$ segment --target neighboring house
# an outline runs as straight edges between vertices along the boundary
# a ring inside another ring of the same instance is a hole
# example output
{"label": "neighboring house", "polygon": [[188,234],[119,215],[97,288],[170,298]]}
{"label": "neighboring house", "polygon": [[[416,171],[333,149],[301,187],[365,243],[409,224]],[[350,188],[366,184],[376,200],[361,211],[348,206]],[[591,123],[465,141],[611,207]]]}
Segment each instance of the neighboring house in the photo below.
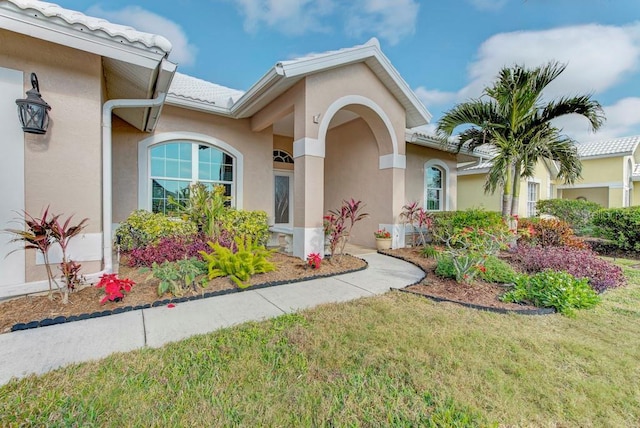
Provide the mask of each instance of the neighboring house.
{"label": "neighboring house", "polygon": [[[567,184],[556,178],[558,170],[554,162],[542,162],[538,164],[533,178],[522,179],[520,191],[519,212],[521,216],[535,216],[535,205],[538,200],[555,198],[588,200],[598,203],[606,208],[640,205],[640,186],[634,186],[634,182],[640,181],[640,154],[637,149],[640,142],[640,135],[615,139],[577,144],[578,153],[582,163],[582,178],[571,185]],[[486,175],[491,165],[492,154],[488,151],[476,150],[477,161],[470,163],[458,163],[458,209],[481,207],[491,210],[501,210],[501,192],[499,188],[493,195],[484,193],[482,189],[486,179]]]}
{"label": "neighboring house", "polygon": [[583,199],[596,202],[606,208],[623,207],[631,206],[640,204],[640,186],[634,186],[634,182],[640,181],[640,154],[638,147],[640,140],[640,135],[622,138],[584,143],[577,145],[583,168],[582,179],[572,185],[558,184],[558,197],[566,199]]}
{"label": "neighboring house", "polygon": [[[322,218],[325,212],[351,197],[365,201],[370,216],[354,229],[353,242],[373,246],[373,231],[383,227],[393,232],[395,246],[403,246],[404,234],[399,214],[406,201],[418,200],[436,210],[456,209],[456,164],[465,157],[442,152],[427,136],[407,130],[429,123],[430,115],[381,50],[375,38],[360,46],[275,63],[248,91],[237,91],[176,72],[178,67],[168,59],[172,44],[165,38],[104,21],[48,3],[31,0],[0,0],[0,134],[3,138],[0,177],[3,188],[0,229],[17,226],[11,223],[23,209],[38,217],[46,206],[53,212],[90,220],[84,234],[73,242],[71,258],[82,263],[83,273],[91,279],[113,267],[112,233],[114,226],[138,208],[164,212],[169,195],[177,195],[195,181],[224,185],[234,207],[266,211],[273,227],[292,235],[293,253],[302,258],[323,248]],[[44,265],[32,250],[14,252],[6,259],[4,255],[21,247],[8,242],[11,237],[0,234],[0,297],[46,289]],[[38,75],[42,97],[51,107],[49,129],[45,135],[23,134],[17,118],[15,100],[24,97],[33,71]]]}

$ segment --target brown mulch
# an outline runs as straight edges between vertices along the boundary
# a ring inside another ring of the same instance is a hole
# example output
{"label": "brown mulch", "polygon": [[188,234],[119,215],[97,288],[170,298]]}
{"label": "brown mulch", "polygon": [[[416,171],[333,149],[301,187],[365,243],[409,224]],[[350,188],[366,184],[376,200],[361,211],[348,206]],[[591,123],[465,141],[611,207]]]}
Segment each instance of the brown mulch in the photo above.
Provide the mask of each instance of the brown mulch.
{"label": "brown mulch", "polygon": [[[151,277],[150,269],[129,268],[122,262],[119,271],[119,277],[132,279],[136,284],[121,302],[108,302],[103,305],[99,303],[104,294],[102,290],[89,286],[70,294],[68,304],[62,304],[59,294],[54,292],[54,299],[50,300],[46,294],[27,296],[0,302],[0,333],[9,332],[14,324],[35,321],[63,316],[67,317],[75,315],[98,312],[131,306],[150,304],[157,301],[175,298],[169,294],[158,297],[157,290],[159,281]],[[251,285],[256,286],[269,283],[295,281],[311,277],[337,274],[366,267],[366,262],[358,258],[347,255],[336,261],[324,260],[319,269],[311,269],[301,259],[274,252],[271,261],[275,263],[276,271],[254,275],[251,280]],[[237,288],[229,278],[216,278],[208,283],[207,287],[191,294],[190,296],[217,291]]]}
{"label": "brown mulch", "polygon": [[[418,284],[406,287],[405,290],[428,296],[485,307],[493,309],[517,311],[529,310],[533,311],[539,309],[533,306],[502,302],[498,298],[508,290],[504,285],[488,283],[481,280],[475,280],[469,284],[459,283],[452,279],[439,277],[435,274],[436,260],[421,256],[418,250],[410,247],[382,252],[390,255],[401,258],[418,266],[426,272],[425,278]],[[501,258],[508,260],[509,254],[502,254]]]}

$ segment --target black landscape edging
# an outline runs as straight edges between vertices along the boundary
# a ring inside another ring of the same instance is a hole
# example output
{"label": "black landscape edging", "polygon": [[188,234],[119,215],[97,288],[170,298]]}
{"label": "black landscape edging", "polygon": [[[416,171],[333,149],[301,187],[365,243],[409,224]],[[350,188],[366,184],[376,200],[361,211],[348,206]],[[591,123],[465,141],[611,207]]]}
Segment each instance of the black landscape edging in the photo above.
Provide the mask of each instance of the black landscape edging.
{"label": "black landscape edging", "polygon": [[[503,314],[507,314],[511,313],[523,315],[547,315],[556,313],[556,309],[552,308],[522,309],[513,309],[497,308],[463,302],[430,295],[409,290],[407,288],[415,285],[419,285],[426,277],[427,273],[425,271],[425,276],[417,282],[409,285],[403,288],[391,288],[395,290],[424,297],[439,302],[446,302],[458,304],[462,306],[474,309]],[[380,254],[402,260],[406,262],[410,263],[424,271],[421,267],[412,261],[404,257],[398,255],[388,254],[378,250]]]}
{"label": "black landscape edging", "polygon": [[522,309],[514,309],[498,308],[479,305],[463,302],[430,295],[402,288],[403,289],[395,289],[398,291],[424,297],[425,298],[439,302],[443,302],[454,303],[469,308],[502,314],[506,314],[533,315],[548,315],[556,313],[556,309],[552,308]]}
{"label": "black landscape edging", "polygon": [[152,303],[134,306],[127,306],[108,310],[69,316],[69,317],[60,316],[53,319],[48,318],[38,321],[33,321],[26,323],[17,323],[12,326],[10,332],[25,330],[87,319],[100,317],[137,310],[145,309],[196,300],[254,290],[262,289],[276,286],[302,282],[358,272],[368,268],[368,261],[358,258],[366,264],[362,267],[353,269],[337,273],[316,275],[293,280],[287,280],[268,282],[255,285],[244,288],[234,288],[203,293],[199,295],[169,299],[159,300]]}

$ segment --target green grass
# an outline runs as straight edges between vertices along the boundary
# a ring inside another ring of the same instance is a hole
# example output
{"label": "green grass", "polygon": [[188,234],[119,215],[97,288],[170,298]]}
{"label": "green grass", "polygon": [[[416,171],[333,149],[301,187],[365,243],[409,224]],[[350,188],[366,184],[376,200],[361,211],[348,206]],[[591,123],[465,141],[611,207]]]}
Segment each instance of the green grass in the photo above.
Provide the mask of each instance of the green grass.
{"label": "green grass", "polygon": [[640,272],[631,267],[639,262],[617,261],[624,266],[630,286],[605,293],[601,304],[594,309],[577,311],[577,317],[502,315],[477,311],[397,292],[344,304],[330,305],[260,323],[250,323],[163,347],[116,355],[95,363],[79,364],[38,377],[34,376],[0,387],[0,426],[445,426],[610,426],[640,426]]}

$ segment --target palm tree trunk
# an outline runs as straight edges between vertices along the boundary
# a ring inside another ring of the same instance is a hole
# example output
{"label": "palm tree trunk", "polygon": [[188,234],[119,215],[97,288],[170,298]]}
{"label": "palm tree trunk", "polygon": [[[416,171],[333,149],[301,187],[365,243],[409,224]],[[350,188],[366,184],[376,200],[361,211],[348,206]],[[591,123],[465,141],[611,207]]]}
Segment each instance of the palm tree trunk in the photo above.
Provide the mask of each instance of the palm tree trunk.
{"label": "palm tree trunk", "polygon": [[508,167],[506,172],[506,176],[504,182],[502,202],[502,216],[507,219],[510,215],[511,207],[512,201],[511,203],[512,193],[512,175],[513,171],[512,167]]}
{"label": "palm tree trunk", "polygon": [[513,178],[513,184],[511,204],[510,211],[511,216],[518,215],[519,209],[520,180],[520,176],[521,170],[520,165],[516,165]]}

